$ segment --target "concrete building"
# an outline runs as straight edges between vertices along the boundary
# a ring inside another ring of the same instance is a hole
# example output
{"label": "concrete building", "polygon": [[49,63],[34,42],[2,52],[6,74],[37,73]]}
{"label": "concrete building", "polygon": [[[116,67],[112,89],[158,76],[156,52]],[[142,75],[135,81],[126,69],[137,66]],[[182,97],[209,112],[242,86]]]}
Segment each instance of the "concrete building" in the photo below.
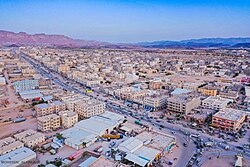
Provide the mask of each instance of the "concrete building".
{"label": "concrete building", "polygon": [[24,143],[24,145],[31,148],[35,146],[40,143],[44,142],[45,140],[45,135],[34,130],[30,129],[28,130],[27,130],[23,132],[19,133],[15,135],[14,134],[14,138]]}
{"label": "concrete building", "polygon": [[159,89],[161,89],[162,85],[162,84],[161,80],[155,80],[149,83],[149,88],[154,90]]}
{"label": "concrete building", "polygon": [[66,110],[66,105],[63,103],[59,101],[55,101],[51,103],[44,103],[36,105],[35,106],[34,108],[38,117],[39,117],[47,115],[54,113],[58,113],[58,112]]}
{"label": "concrete building", "polygon": [[173,96],[167,99],[167,110],[171,112],[187,115],[187,114],[191,113],[192,110],[200,106],[201,102],[200,98],[198,97],[190,97],[188,94],[187,96],[183,95],[184,96]]}
{"label": "concrete building", "polygon": [[71,111],[74,111],[75,113],[75,104],[78,102],[82,101],[82,99],[86,98],[90,98],[79,94],[68,94],[64,95],[66,94],[62,95],[61,94],[58,96],[56,97],[59,98],[62,102],[66,104],[66,108]]}
{"label": "concrete building", "polygon": [[20,71],[22,71],[22,75],[26,77],[30,77],[29,76],[33,77],[36,73],[36,71],[34,69],[30,68],[25,68]]}
{"label": "concrete building", "polygon": [[38,80],[39,84],[39,88],[48,88],[52,86],[52,80],[48,78],[39,78]]}
{"label": "concrete building", "polygon": [[242,125],[246,119],[247,115],[246,112],[242,111],[243,110],[238,110],[230,108],[226,108],[222,111],[220,111],[214,114],[212,118],[212,126],[213,126],[227,132],[237,132],[242,126]]}
{"label": "concrete building", "polygon": [[85,101],[80,101],[76,103],[75,104],[75,112],[78,113],[79,117],[79,118],[83,119],[84,118],[88,118],[95,115],[98,115],[104,112],[105,107],[105,103],[102,102],[94,99],[87,98]]}
{"label": "concrete building", "polygon": [[71,127],[76,123],[78,122],[78,114],[72,111],[67,110],[59,112],[59,114],[61,118],[61,123],[63,127],[67,128]]}
{"label": "concrete building", "polygon": [[124,117],[118,114],[113,113],[109,112],[105,112],[105,113],[95,116],[92,117],[88,119],[83,120],[77,123],[72,127],[68,129],[61,132],[60,132],[63,136],[65,139],[65,144],[76,149],[79,149],[90,146],[92,144],[96,141],[98,137],[102,136],[103,134],[111,132],[114,128],[119,126],[124,120]]}
{"label": "concrete building", "polygon": [[13,85],[16,92],[31,90],[38,88],[39,85],[38,80],[34,79],[27,80],[26,78],[26,80],[18,81],[14,82]]}
{"label": "concrete building", "polygon": [[22,147],[25,145],[22,142],[18,141],[15,139],[11,137],[6,137],[8,138],[5,138],[1,140],[0,141],[0,155],[2,155],[17,149]]}
{"label": "concrete building", "polygon": [[104,112],[105,107],[105,103],[102,102],[92,98],[78,94],[70,94],[63,97],[58,97],[66,104],[66,108],[69,110],[77,113],[79,118],[81,119],[88,118],[92,116],[100,114]]}
{"label": "concrete building", "polygon": [[20,91],[19,93],[20,97],[24,100],[32,100],[36,98],[40,98],[44,96],[43,95],[40,90],[28,90],[26,91]]}
{"label": "concrete building", "polygon": [[20,147],[22,148],[19,148],[6,154],[0,156],[0,166],[3,167],[12,167],[21,166],[25,164],[25,166],[29,166],[32,164],[28,162],[31,162],[36,160],[36,153],[30,149],[25,147]]}
{"label": "concrete building", "polygon": [[6,85],[6,81],[5,77],[0,77],[0,86],[2,86]]}
{"label": "concrete building", "polygon": [[154,96],[149,96],[144,98],[144,108],[149,108],[153,110],[159,110],[165,108],[167,105],[167,96],[162,96],[152,95]]}
{"label": "concrete building", "polygon": [[182,88],[185,89],[193,91],[197,91],[199,87],[200,86],[204,83],[201,82],[186,82],[182,84]]}
{"label": "concrete building", "polygon": [[117,149],[125,154],[125,159],[129,161],[131,166],[133,165],[145,167],[143,166],[150,166],[155,159],[159,156],[164,155],[168,152],[172,150],[176,144],[176,140],[175,137],[166,134],[153,131],[149,132],[145,131],[135,137],[131,137],[124,141],[118,145]]}
{"label": "concrete building", "polygon": [[41,116],[43,117],[38,117],[37,120],[38,130],[43,131],[43,132],[51,130],[55,130],[61,126],[60,116],[59,116],[55,114],[50,114],[52,115]]}
{"label": "concrete building", "polygon": [[205,108],[216,110],[221,110],[225,108],[230,102],[233,102],[233,100],[219,97],[213,96],[211,96],[203,100],[202,101],[202,107]]}
{"label": "concrete building", "polygon": [[198,92],[200,92],[205,95],[210,96],[216,96],[218,94],[218,90],[214,87],[209,85],[206,85],[206,86],[198,88]]}

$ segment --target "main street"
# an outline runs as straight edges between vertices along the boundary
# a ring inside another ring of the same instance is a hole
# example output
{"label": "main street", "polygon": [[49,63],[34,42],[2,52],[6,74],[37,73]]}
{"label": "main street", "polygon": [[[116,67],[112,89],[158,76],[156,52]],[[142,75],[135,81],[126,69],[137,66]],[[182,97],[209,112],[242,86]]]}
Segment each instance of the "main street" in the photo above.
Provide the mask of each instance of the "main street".
{"label": "main street", "polygon": [[[90,94],[85,92],[85,85],[81,83],[77,83],[77,82],[73,80],[62,76],[56,72],[50,69],[39,62],[24,54],[20,54],[21,58],[33,66],[39,73],[45,77],[50,78],[56,84],[62,87],[63,89],[74,92],[94,98],[104,102],[106,102],[106,107],[114,112],[122,114],[130,118],[136,119],[139,117],[143,124],[152,126],[164,132],[169,133],[173,133],[177,138],[181,147],[183,143],[186,143],[185,138],[192,138],[188,135],[198,133],[196,130],[184,127],[182,125],[169,123],[163,120],[160,122],[156,120],[145,117],[145,115],[137,113],[137,115],[133,115],[132,113],[136,113],[136,109],[127,108],[117,105],[110,101],[109,101],[107,97],[99,96],[103,93],[95,91]],[[181,164],[177,164],[181,166],[186,166],[189,160],[195,152],[196,149],[194,144],[190,144],[185,148],[186,150],[181,154],[183,155],[178,159],[182,160]],[[250,157],[250,150],[242,150],[238,148],[239,144],[237,143],[227,143],[230,149],[232,156],[238,153],[242,153],[245,156]],[[208,141],[212,139],[216,143],[222,143],[224,139],[221,139],[215,136],[211,136],[208,134],[203,133],[199,135],[200,139],[204,140],[204,142]],[[225,145],[222,144],[218,147],[225,148]],[[186,131],[186,134],[182,133]]]}

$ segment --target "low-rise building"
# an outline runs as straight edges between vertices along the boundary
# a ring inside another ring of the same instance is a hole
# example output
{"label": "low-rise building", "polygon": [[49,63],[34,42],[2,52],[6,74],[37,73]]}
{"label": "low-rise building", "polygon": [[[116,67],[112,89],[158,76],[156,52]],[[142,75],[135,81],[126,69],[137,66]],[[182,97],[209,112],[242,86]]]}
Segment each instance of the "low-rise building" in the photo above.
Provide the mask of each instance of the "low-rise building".
{"label": "low-rise building", "polygon": [[0,77],[0,86],[2,86],[6,85],[6,81],[5,77]]}
{"label": "low-rise building", "polygon": [[6,137],[8,138],[5,138],[1,140],[0,141],[0,155],[2,155],[17,149],[22,147],[25,145],[22,142],[18,141],[15,139],[11,137]]}
{"label": "low-rise building", "polygon": [[198,97],[190,97],[189,95],[177,96],[176,95],[167,99],[167,110],[171,112],[182,114],[188,115],[186,114],[188,114],[194,109],[200,106],[201,102],[200,98]]}
{"label": "low-rise building", "polygon": [[43,95],[40,90],[36,89],[38,90],[30,90],[24,91],[20,91],[19,94],[23,101],[24,100],[26,101],[29,100],[31,101],[31,100],[43,97]]}
{"label": "low-rise building", "polygon": [[135,137],[131,137],[124,141],[118,145],[117,149],[125,154],[125,159],[131,163],[128,164],[132,165],[145,166],[150,166],[154,160],[162,155],[164,155],[172,150],[176,144],[176,140],[173,136],[158,132],[154,131],[149,131],[151,132],[144,131]]}
{"label": "low-rise building", "polygon": [[33,147],[40,143],[44,142],[45,140],[45,135],[41,133],[31,129],[27,130],[23,132],[19,133],[15,135],[14,134],[14,138],[24,143],[25,146],[33,148],[31,147]]}
{"label": "low-rise building", "polygon": [[26,78],[26,80],[18,81],[14,82],[13,85],[16,92],[25,91],[34,89],[38,88],[39,85],[38,80],[34,79],[27,80]]}
{"label": "low-rise building", "polygon": [[43,131],[43,132],[51,130],[55,130],[61,126],[60,120],[60,116],[59,116],[55,114],[50,114],[52,115],[41,116],[43,117],[38,117],[37,120],[38,130]]}
{"label": "low-rise building", "polygon": [[152,95],[154,96],[149,96],[144,98],[144,106],[145,108],[149,108],[153,110],[159,110],[165,108],[167,105],[167,96],[162,96]]}
{"label": "low-rise building", "polygon": [[30,149],[26,147],[23,147],[19,148],[6,154],[0,156],[0,166],[3,167],[10,167],[23,166],[25,163],[25,166],[30,166],[31,162],[36,160],[36,153]]}
{"label": "low-rise building", "polygon": [[162,84],[161,80],[155,80],[149,83],[149,88],[154,90],[159,89],[161,89],[162,85]]}
{"label": "low-rise building", "polygon": [[59,112],[59,114],[61,118],[61,122],[63,127],[67,128],[71,127],[76,123],[78,122],[78,114],[74,112],[69,110],[67,110]]}
{"label": "low-rise building", "polygon": [[202,107],[205,108],[216,110],[221,110],[225,108],[230,102],[233,102],[233,100],[219,97],[215,96],[211,96],[203,100],[202,101]]}
{"label": "low-rise building", "polygon": [[209,85],[208,85],[198,88],[198,92],[200,92],[205,95],[210,96],[216,96],[218,94],[218,90],[214,87]]}
{"label": "low-rise building", "polygon": [[237,132],[242,126],[242,125],[246,119],[247,115],[245,111],[230,108],[226,108],[222,111],[220,111],[214,114],[212,118],[212,126],[213,126],[227,132]]}
{"label": "low-rise building", "polygon": [[35,104],[34,108],[38,117],[39,117],[51,114],[54,112],[54,108],[48,104],[47,103],[44,103],[36,105]]}
{"label": "low-rise building", "polygon": [[36,73],[35,69],[29,68],[25,68],[23,69],[22,70],[22,75],[26,77],[30,76],[33,77]]}
{"label": "low-rise building", "polygon": [[105,112],[101,114],[81,121],[77,123],[72,127],[61,132],[60,132],[63,136],[65,139],[65,144],[76,149],[81,149],[85,147],[87,147],[94,143],[97,139],[99,137],[103,135],[103,134],[110,133],[114,128],[119,126],[124,120],[124,117],[121,115],[109,112]]}
{"label": "low-rise building", "polygon": [[61,111],[66,110],[66,105],[63,103],[59,101],[53,101],[55,102],[48,103],[44,103],[36,105],[35,104],[35,108],[34,106],[37,116],[39,117],[47,115],[54,113],[57,113]]}
{"label": "low-rise building", "polygon": [[78,113],[78,114],[81,119],[86,118],[88,118],[95,115],[98,115],[104,112],[105,108],[105,103],[102,102],[94,99],[87,98],[85,101],[80,101],[76,103],[75,104],[75,112]]}

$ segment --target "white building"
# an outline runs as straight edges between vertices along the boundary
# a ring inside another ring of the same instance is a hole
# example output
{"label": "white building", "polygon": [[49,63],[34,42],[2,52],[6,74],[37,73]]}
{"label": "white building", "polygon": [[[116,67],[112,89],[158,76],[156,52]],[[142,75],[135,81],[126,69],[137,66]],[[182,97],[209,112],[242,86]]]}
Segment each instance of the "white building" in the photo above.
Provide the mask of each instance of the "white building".
{"label": "white building", "polygon": [[0,86],[2,86],[6,85],[6,81],[5,77],[0,77]]}
{"label": "white building", "polygon": [[88,119],[83,120],[75,124],[73,127],[63,131],[61,133],[65,139],[65,144],[76,149],[80,149],[84,147],[88,147],[89,146],[97,140],[98,136],[102,136],[103,134],[108,133],[118,126],[124,121],[124,117],[118,114],[113,113],[109,112],[105,112],[105,113],[95,116],[92,117]]}
{"label": "white building", "polygon": [[15,89],[16,92],[24,91],[28,90],[32,90],[38,88],[39,84],[38,80],[34,79],[29,80],[25,79],[26,80],[18,81],[14,82],[13,85]]}
{"label": "white building", "polygon": [[167,106],[167,96],[147,96],[149,97],[145,97],[144,100],[144,107],[146,108],[148,107],[153,109],[154,110],[162,109]]}
{"label": "white building", "polygon": [[221,110],[225,108],[230,102],[233,102],[233,100],[219,97],[213,96],[209,96],[209,97],[203,100],[202,103],[202,107],[215,110]]}
{"label": "white building", "polygon": [[22,147],[15,150],[1,156],[0,157],[0,166],[3,167],[14,167],[22,165],[26,164],[27,166],[32,165],[27,162],[37,159],[36,158],[36,153],[30,149],[25,147]]}
{"label": "white building", "polygon": [[61,122],[63,127],[67,128],[71,127],[76,123],[78,122],[78,114],[72,111],[67,110],[59,112],[59,114],[61,118]]}

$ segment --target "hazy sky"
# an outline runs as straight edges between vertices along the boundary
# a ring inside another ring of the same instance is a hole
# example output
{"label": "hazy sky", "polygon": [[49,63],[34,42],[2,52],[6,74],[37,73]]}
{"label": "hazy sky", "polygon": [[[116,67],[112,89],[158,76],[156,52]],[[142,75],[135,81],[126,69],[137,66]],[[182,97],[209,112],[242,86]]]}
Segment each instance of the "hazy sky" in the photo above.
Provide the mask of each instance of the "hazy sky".
{"label": "hazy sky", "polygon": [[61,34],[80,39],[90,39],[113,42],[135,42],[144,41],[167,40],[176,40],[193,38],[212,37],[241,37],[250,36],[250,0],[29,0],[0,0],[0,29],[17,32],[38,33]]}

